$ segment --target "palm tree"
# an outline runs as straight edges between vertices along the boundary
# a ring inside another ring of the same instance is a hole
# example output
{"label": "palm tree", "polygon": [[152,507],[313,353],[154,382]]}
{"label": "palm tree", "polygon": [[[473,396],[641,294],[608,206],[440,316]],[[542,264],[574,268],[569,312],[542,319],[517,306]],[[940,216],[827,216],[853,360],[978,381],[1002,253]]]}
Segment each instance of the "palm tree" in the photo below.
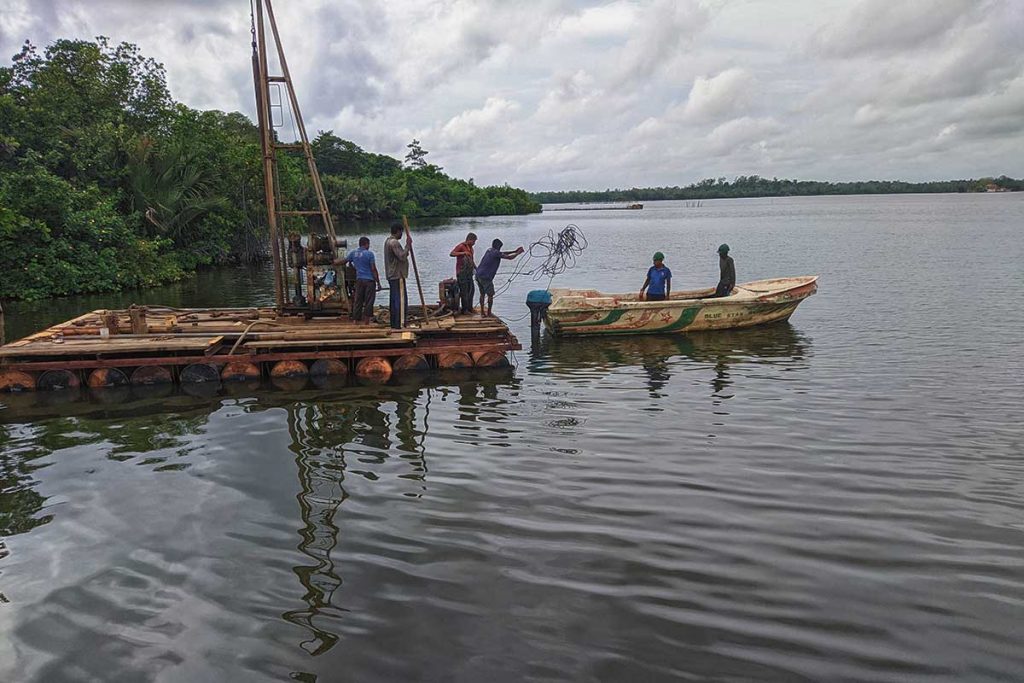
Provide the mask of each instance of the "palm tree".
{"label": "palm tree", "polygon": [[195,153],[179,141],[169,141],[158,146],[151,136],[142,136],[129,155],[126,170],[133,209],[142,212],[157,234],[171,239],[179,246],[189,241],[190,232],[205,215],[226,205],[224,198],[212,194],[212,172]]}

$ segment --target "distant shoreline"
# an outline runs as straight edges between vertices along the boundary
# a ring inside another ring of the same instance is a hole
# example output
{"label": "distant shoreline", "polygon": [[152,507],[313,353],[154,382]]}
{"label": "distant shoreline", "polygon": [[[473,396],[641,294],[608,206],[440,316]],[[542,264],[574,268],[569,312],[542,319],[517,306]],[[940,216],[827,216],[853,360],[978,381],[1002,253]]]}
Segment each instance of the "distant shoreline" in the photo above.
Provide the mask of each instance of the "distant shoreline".
{"label": "distant shoreline", "polygon": [[835,183],[826,181],[803,181],[753,176],[740,176],[730,183],[725,178],[707,179],[688,186],[634,188],[597,191],[585,190],[550,191],[529,193],[532,199],[543,204],[602,202],[606,203],[669,200],[693,200],[733,198],[899,194],[970,193],[998,193],[1024,190],[1024,179],[1015,179],[1004,175],[997,178],[987,178],[911,183],[900,181],[856,181]]}

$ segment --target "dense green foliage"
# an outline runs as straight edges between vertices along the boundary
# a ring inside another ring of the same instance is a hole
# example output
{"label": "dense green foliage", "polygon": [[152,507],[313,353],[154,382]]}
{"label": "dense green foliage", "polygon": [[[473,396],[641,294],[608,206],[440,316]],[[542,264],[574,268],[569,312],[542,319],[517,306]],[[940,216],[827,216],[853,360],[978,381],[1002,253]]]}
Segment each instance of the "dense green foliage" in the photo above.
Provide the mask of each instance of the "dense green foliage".
{"label": "dense green foliage", "polygon": [[[413,217],[443,217],[522,214],[540,211],[540,207],[525,191],[507,186],[477,187],[473,181],[454,179],[443,173],[442,169],[425,161],[426,154],[415,140],[411,143],[405,167],[396,159],[383,155],[365,152],[358,145],[338,137],[330,131],[321,131],[311,143],[323,181],[327,201],[333,215],[345,220],[393,218],[404,214]],[[312,198],[304,195],[299,198],[300,203],[310,204]]]}
{"label": "dense green foliage", "polygon": [[[95,41],[58,40],[41,52],[27,42],[10,67],[0,68],[0,273],[0,298],[33,298],[149,286],[178,279],[201,266],[260,260],[267,252],[260,143],[257,128],[244,114],[193,110],[171,99],[163,67],[129,44],[113,45],[102,36]],[[424,159],[427,153],[415,142],[414,162],[405,167],[396,159],[370,152],[325,131],[312,143],[332,213],[342,219],[505,214],[539,211],[540,207],[523,191],[505,186],[482,188],[448,176]],[[303,157],[296,153],[282,158],[277,167],[286,209],[308,209],[316,207]]]}
{"label": "dense green foliage", "polygon": [[688,186],[619,189],[599,191],[576,190],[531,193],[532,198],[541,203],[606,202],[658,200],[683,200],[725,198],[827,195],[985,192],[990,184],[1009,190],[1024,190],[1024,181],[1007,177],[913,183],[898,181],[861,181],[851,182],[801,181],[775,178],[769,179],[753,175],[737,177],[732,183],[723,177],[706,179]]}

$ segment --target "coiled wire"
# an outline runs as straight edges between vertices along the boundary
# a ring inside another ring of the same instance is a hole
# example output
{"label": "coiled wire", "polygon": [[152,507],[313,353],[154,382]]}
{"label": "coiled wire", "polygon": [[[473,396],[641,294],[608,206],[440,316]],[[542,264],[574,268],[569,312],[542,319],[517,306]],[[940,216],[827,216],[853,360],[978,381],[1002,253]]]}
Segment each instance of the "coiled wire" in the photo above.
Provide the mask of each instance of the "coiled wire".
{"label": "coiled wire", "polygon": [[588,247],[588,242],[582,230],[576,224],[570,224],[556,233],[553,229],[540,239],[532,243],[526,251],[527,257],[518,261],[506,282],[496,289],[495,296],[506,292],[514,280],[520,277],[528,276],[535,281],[548,278],[548,288],[555,277],[574,267],[582,253]]}

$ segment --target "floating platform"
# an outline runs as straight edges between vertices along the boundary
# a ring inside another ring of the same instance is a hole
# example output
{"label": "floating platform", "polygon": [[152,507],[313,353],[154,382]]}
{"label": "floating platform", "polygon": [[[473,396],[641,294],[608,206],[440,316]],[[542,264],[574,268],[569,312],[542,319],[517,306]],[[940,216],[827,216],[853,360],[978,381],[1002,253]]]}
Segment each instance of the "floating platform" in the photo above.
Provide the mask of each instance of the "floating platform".
{"label": "floating platform", "polygon": [[566,211],[588,211],[633,210],[639,210],[643,209],[643,203],[633,203],[633,204],[617,206],[589,206],[577,207],[555,208],[546,208],[542,210],[543,212]]}
{"label": "floating platform", "polygon": [[[133,385],[213,383],[271,378],[336,377],[352,376],[384,383],[395,373],[479,367],[508,367],[507,352],[523,348],[504,322],[495,317],[437,315],[398,331],[375,319],[370,325],[358,324],[345,317],[307,317],[279,315],[273,308],[226,308],[188,309],[134,306],[125,310],[96,310],[0,347],[0,392],[86,387],[94,388]],[[387,318],[386,310],[376,318]]]}

